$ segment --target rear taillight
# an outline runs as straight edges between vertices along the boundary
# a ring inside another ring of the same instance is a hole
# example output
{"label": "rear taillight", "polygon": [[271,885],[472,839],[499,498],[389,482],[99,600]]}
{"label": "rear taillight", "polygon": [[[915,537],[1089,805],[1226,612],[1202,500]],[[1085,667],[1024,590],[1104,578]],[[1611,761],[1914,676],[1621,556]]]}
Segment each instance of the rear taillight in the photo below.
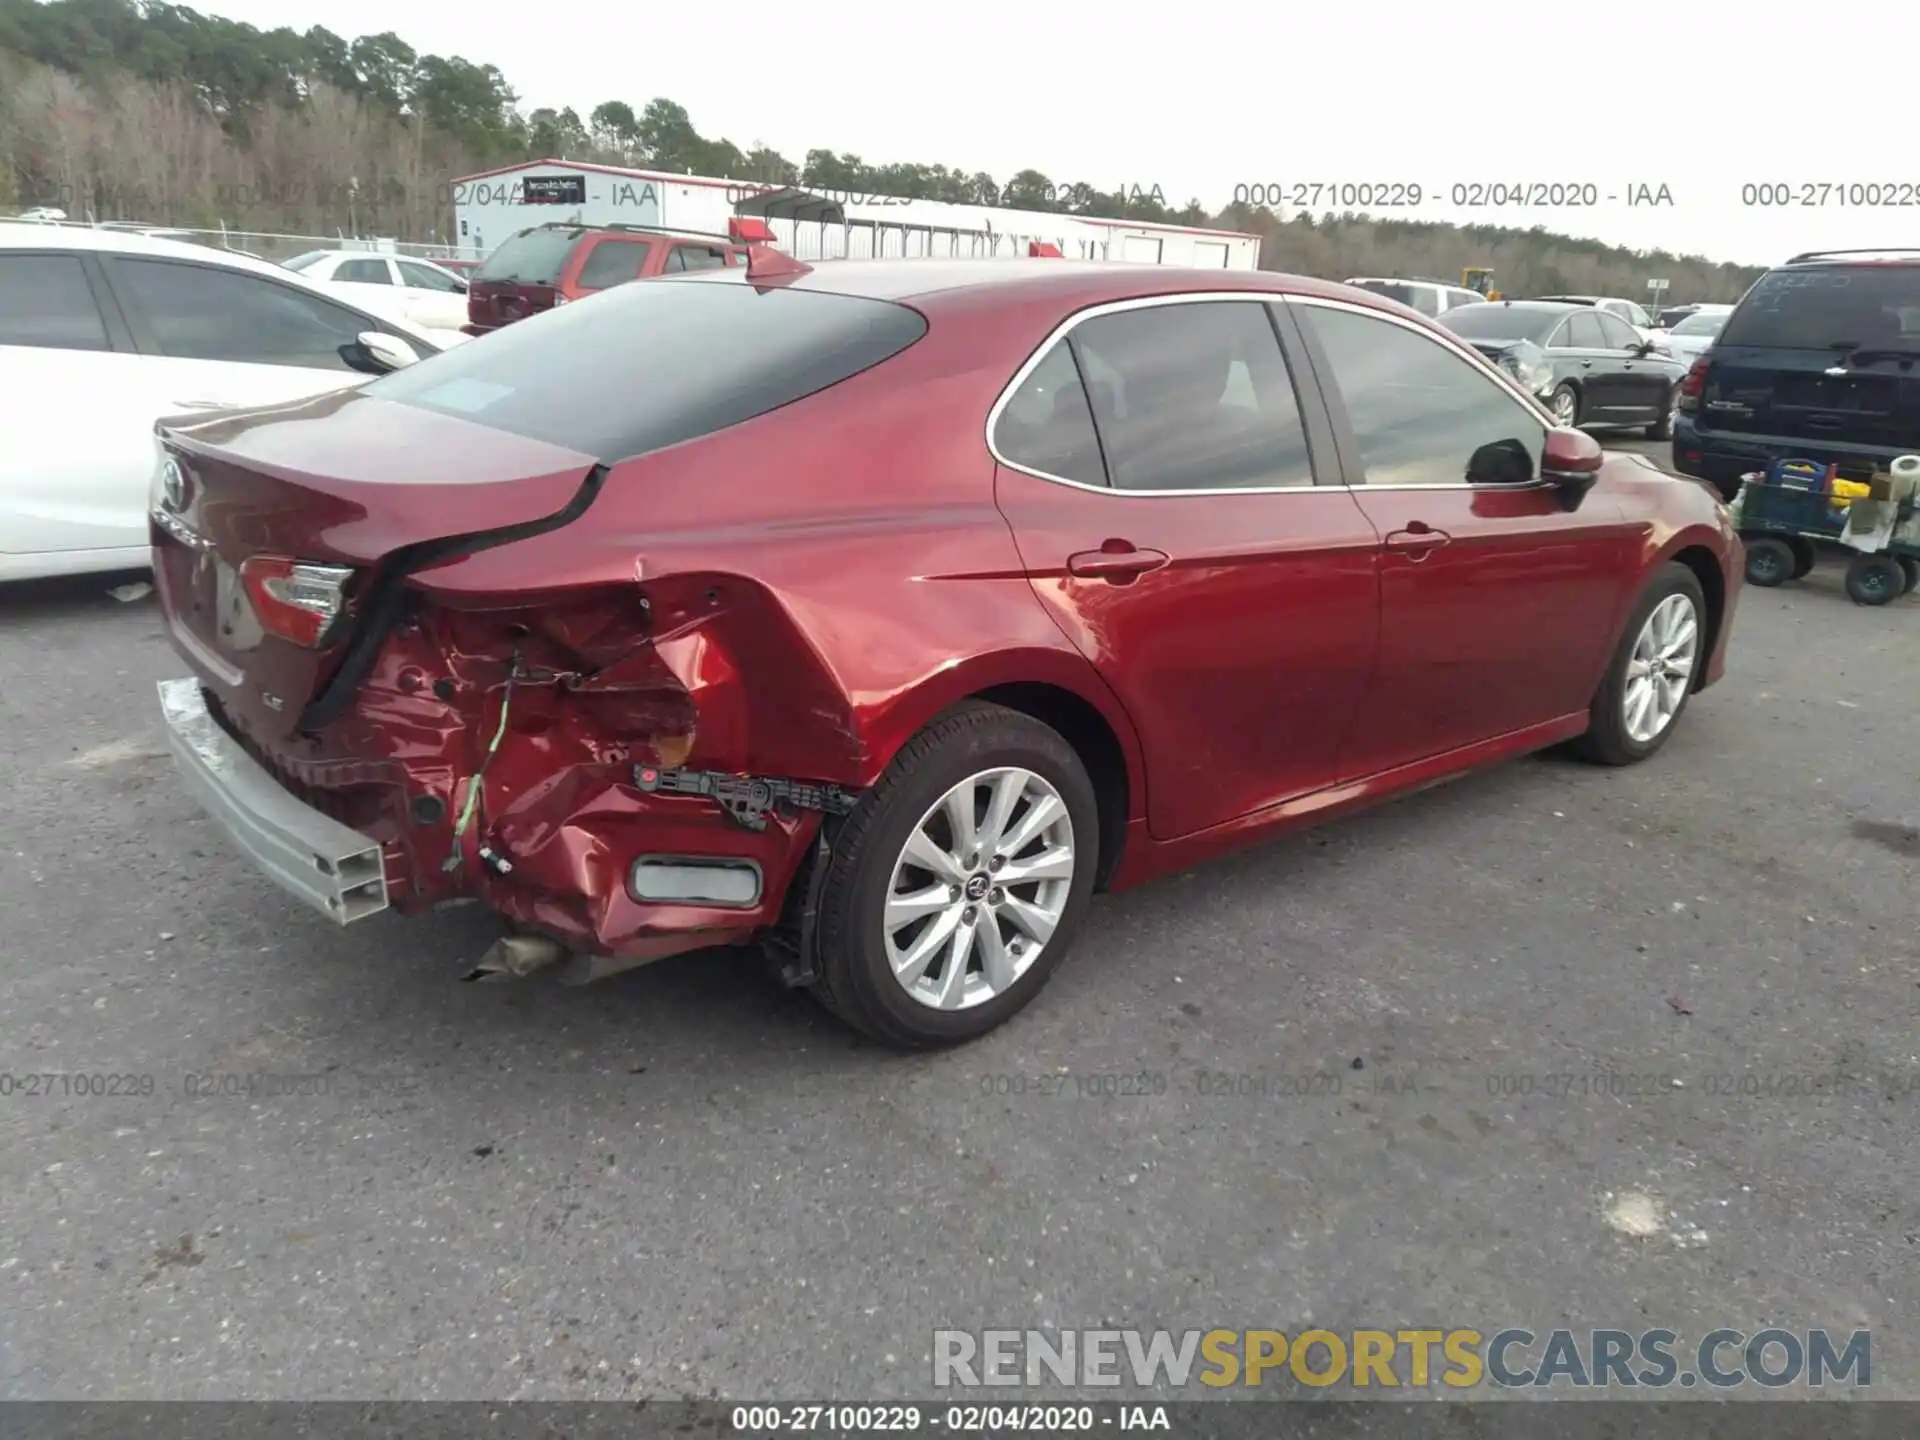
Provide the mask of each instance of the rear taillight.
{"label": "rear taillight", "polygon": [[270,633],[308,648],[315,645],[330,623],[345,609],[344,587],[354,572],[348,568],[307,563],[283,557],[256,555],[241,563],[240,577],[263,628]]}
{"label": "rear taillight", "polygon": [[1703,357],[1694,361],[1679,386],[1677,397],[1677,408],[1684,412],[1698,411],[1710,363],[1707,358]]}

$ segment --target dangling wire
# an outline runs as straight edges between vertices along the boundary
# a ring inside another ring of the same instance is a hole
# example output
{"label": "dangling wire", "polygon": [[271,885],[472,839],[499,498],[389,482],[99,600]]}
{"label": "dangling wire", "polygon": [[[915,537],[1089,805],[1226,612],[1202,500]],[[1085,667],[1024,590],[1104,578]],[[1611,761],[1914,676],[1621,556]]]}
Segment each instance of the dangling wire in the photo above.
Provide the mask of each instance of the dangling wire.
{"label": "dangling wire", "polygon": [[451,852],[443,866],[443,873],[451,873],[459,869],[464,859],[462,842],[473,820],[481,790],[482,779],[507,730],[513,689],[519,676],[519,651],[515,649],[505,687],[496,731],[475,772],[469,779],[465,800],[454,832]]}

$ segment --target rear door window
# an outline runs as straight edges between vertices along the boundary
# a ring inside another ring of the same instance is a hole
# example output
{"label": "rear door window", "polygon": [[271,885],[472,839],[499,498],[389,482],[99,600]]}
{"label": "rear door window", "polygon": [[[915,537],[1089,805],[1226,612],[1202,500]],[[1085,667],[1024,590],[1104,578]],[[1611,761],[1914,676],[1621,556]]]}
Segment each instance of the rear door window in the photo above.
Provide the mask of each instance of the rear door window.
{"label": "rear door window", "polygon": [[653,247],[650,241],[602,238],[593,241],[576,282],[579,289],[589,291],[609,288],[639,278]]}
{"label": "rear door window", "polygon": [[994,448],[1005,462],[1042,475],[1070,480],[1083,485],[1106,487],[1107,479],[1088,395],[1070,346],[1064,339],[1055,343],[1046,356],[1008,397],[993,428]]}
{"label": "rear door window", "polygon": [[723,249],[713,247],[690,245],[679,245],[674,248],[666,267],[667,271],[700,270],[725,267],[726,255]]}
{"label": "rear door window", "polygon": [[587,304],[558,307],[533,325],[508,325],[480,342],[449,348],[427,364],[395,372],[364,386],[364,392],[592,455],[608,464],[724,429],[826,389],[897,354],[925,335],[927,323],[917,311],[892,302],[798,290],[762,291],[721,282],[623,286]]}
{"label": "rear door window", "polygon": [[1822,266],[1777,270],[1762,277],[1738,305],[1719,336],[1716,348],[1752,347],[1827,350],[1842,353],[1861,348],[1920,349],[1920,266],[1884,265]]}
{"label": "rear door window", "polygon": [[1094,315],[1074,328],[1070,342],[1089,384],[1089,399],[1113,486],[1120,489],[1161,492],[1308,487],[1315,483],[1300,407],[1288,366],[1265,306],[1252,300],[1155,305]]}
{"label": "rear door window", "polygon": [[0,254],[0,345],[104,352],[112,347],[81,261],[75,256]]}
{"label": "rear door window", "polygon": [[370,258],[342,260],[336,268],[332,278],[338,281],[345,282],[384,285],[392,285],[392,279],[387,260]]}
{"label": "rear door window", "polygon": [[1606,335],[1597,311],[1584,311],[1569,317],[1566,327],[1564,345],[1578,349],[1608,349]]}

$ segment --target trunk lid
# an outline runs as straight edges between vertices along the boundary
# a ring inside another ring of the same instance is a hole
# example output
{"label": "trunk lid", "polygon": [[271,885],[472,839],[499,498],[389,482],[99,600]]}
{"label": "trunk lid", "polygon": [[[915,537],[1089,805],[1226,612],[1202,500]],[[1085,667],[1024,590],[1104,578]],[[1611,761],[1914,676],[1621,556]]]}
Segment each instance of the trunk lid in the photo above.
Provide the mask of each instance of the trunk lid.
{"label": "trunk lid", "polygon": [[[306,707],[323,691],[384,591],[381,582],[413,556],[440,549],[484,548],[490,537],[519,535],[545,522],[564,523],[598,466],[595,457],[437,412],[348,391],[270,409],[160,426],[162,483],[156,487],[152,533],[155,578],[174,644],[232,720],[258,741],[290,735]],[[275,556],[352,571],[344,583],[347,611],[310,647],[264,628],[241,569],[254,556]]]}
{"label": "trunk lid", "polygon": [[1860,355],[1850,360],[1843,351],[1727,345],[1723,339],[1706,352],[1710,363],[1701,403],[1699,427],[1704,431],[1769,436],[1907,450],[1920,446],[1920,349],[1908,360]]}
{"label": "trunk lid", "polygon": [[483,329],[493,329],[553,308],[559,292],[556,286],[525,283],[492,282],[475,280],[468,284],[468,322]]}

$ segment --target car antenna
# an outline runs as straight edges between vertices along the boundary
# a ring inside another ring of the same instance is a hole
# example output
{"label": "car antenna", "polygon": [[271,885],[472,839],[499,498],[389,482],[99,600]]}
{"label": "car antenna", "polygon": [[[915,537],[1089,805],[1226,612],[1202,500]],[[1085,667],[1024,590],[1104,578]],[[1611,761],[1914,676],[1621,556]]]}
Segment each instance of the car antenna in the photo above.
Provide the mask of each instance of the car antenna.
{"label": "car antenna", "polygon": [[792,279],[812,272],[812,266],[765,244],[750,244],[747,248],[747,262],[746,275],[749,282]]}

